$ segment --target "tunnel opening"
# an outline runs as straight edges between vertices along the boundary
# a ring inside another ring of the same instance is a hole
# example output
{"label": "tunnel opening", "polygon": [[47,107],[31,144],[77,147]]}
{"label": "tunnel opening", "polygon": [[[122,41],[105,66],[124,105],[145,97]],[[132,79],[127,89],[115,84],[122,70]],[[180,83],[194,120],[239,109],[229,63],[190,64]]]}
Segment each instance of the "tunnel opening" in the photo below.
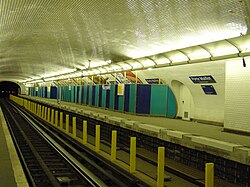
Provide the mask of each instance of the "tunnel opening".
{"label": "tunnel opening", "polygon": [[0,98],[9,98],[9,96],[10,94],[15,95],[17,96],[20,91],[20,89],[21,89],[19,85],[15,83],[7,81],[4,81],[0,82]]}

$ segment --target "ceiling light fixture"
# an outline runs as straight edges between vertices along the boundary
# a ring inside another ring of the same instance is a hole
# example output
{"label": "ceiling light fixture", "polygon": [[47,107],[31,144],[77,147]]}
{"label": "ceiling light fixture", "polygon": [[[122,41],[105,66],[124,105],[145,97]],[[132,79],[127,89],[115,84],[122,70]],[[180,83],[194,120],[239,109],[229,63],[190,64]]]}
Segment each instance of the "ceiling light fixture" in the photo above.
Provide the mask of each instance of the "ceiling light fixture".
{"label": "ceiling light fixture", "polygon": [[246,67],[246,63],[244,57],[242,59],[243,63],[243,67]]}

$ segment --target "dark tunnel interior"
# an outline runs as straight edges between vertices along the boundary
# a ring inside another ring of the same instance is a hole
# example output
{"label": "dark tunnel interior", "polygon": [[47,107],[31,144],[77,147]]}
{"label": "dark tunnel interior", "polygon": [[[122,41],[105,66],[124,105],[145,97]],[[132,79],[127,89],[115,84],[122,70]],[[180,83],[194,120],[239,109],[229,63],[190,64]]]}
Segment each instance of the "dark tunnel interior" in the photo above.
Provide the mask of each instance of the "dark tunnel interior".
{"label": "dark tunnel interior", "polygon": [[9,97],[10,94],[15,95],[17,96],[20,89],[20,86],[18,84],[11,82],[7,81],[3,81],[1,82],[0,83],[0,98],[4,98]]}

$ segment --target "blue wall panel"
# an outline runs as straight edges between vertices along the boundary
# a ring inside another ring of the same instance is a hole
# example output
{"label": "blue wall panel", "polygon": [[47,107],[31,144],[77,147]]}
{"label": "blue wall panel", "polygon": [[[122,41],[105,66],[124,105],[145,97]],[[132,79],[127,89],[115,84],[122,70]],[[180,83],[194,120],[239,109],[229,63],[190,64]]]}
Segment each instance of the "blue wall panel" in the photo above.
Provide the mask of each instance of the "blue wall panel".
{"label": "blue wall panel", "polygon": [[56,99],[57,97],[64,101],[81,103],[104,108],[107,108],[134,113],[143,114],[147,114],[165,116],[169,118],[172,118],[176,116],[176,109],[177,111],[176,101],[173,93],[170,88],[165,85],[140,85],[130,84],[125,86],[124,96],[118,96],[117,93],[118,85],[110,85],[110,90],[108,89],[103,90],[101,85],[70,86],[57,87],[51,86],[49,90],[48,87],[39,87],[37,92],[36,87],[32,87],[28,89],[28,93],[33,96],[36,96],[36,94],[40,97],[44,97]]}
{"label": "blue wall panel", "polygon": [[150,103],[151,89],[151,85],[137,85],[136,103],[136,113],[143,114],[149,114],[150,112]]}
{"label": "blue wall panel", "polygon": [[86,86],[86,105],[89,105],[89,86]]}
{"label": "blue wall panel", "polygon": [[50,98],[55,99],[57,98],[57,87],[53,86],[51,86],[50,97]]}
{"label": "blue wall panel", "polygon": [[130,91],[130,85],[128,84],[125,85],[124,98],[124,111],[129,112],[129,97],[130,93],[129,95]]}
{"label": "blue wall panel", "polygon": [[47,87],[45,87],[44,96],[46,99],[47,97]]}
{"label": "blue wall panel", "polygon": [[135,84],[131,84],[130,86],[129,101],[129,112],[134,113],[136,112],[136,99],[137,85]]}
{"label": "blue wall panel", "polygon": [[98,107],[102,107],[102,97],[103,99],[102,95],[103,89],[102,91],[102,87],[103,86],[99,85],[99,98],[98,96],[99,100],[98,103]]}
{"label": "blue wall panel", "polygon": [[94,84],[92,87],[92,95],[91,99],[92,99],[91,105],[94,106],[95,106],[95,97],[96,93],[95,92],[96,86]]}
{"label": "blue wall panel", "polygon": [[114,109],[117,110],[118,110],[118,103],[119,105],[117,92],[118,90],[118,85],[115,85],[115,89],[114,102]]}
{"label": "blue wall panel", "polygon": [[88,105],[91,106],[92,106],[92,85],[89,85],[88,88]]}

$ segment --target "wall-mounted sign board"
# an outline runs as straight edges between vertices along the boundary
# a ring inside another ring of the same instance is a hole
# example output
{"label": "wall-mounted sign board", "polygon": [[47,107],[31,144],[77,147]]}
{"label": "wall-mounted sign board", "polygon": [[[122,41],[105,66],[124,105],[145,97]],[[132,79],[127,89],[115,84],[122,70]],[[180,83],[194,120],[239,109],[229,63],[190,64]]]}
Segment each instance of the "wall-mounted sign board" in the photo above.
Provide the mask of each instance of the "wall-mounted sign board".
{"label": "wall-mounted sign board", "polygon": [[201,85],[201,87],[206,95],[217,95],[217,94],[213,86],[211,85]]}
{"label": "wall-mounted sign board", "polygon": [[160,79],[158,78],[151,78],[149,79],[144,79],[146,80],[148,84],[160,84]]}
{"label": "wall-mounted sign board", "polygon": [[125,85],[123,84],[118,84],[117,95],[121,96],[125,95],[124,94]]}
{"label": "wall-mounted sign board", "polygon": [[202,76],[189,76],[189,77],[193,83],[197,84],[198,82],[198,84],[201,83],[216,83],[215,79],[211,76],[213,75],[206,75]]}
{"label": "wall-mounted sign board", "polygon": [[102,84],[102,89],[105,90],[110,90],[110,87],[112,86],[105,84],[103,86]]}

